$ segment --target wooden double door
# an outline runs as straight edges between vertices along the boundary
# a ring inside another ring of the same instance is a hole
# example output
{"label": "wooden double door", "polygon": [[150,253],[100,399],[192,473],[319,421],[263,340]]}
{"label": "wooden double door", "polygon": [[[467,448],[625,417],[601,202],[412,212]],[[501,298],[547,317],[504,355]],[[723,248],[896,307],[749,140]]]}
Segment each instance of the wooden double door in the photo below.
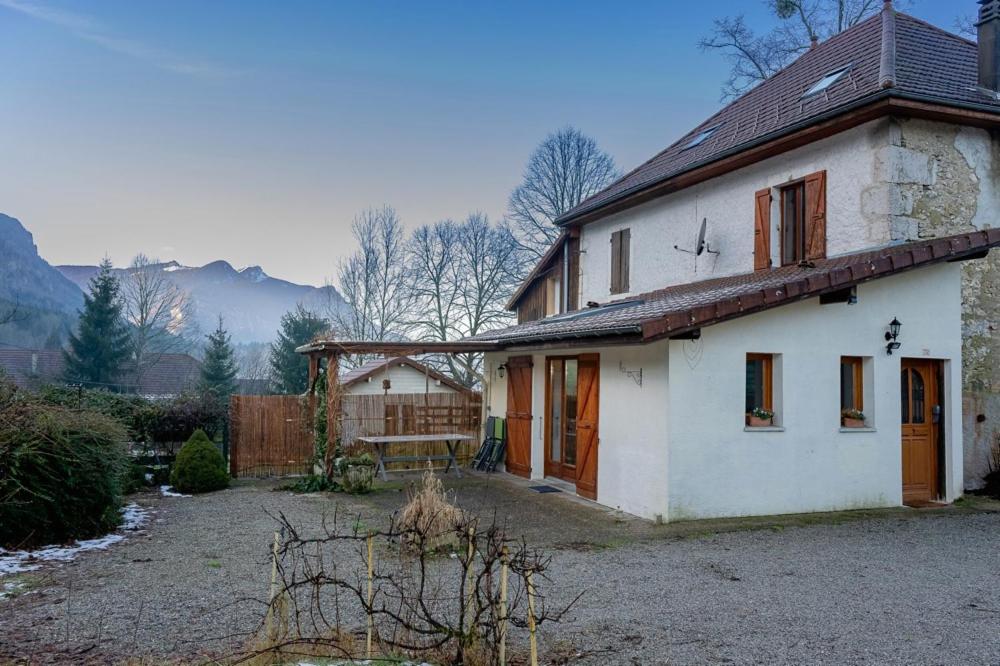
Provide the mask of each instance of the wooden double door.
{"label": "wooden double door", "polygon": [[545,447],[545,474],[574,483],[578,494],[596,500],[597,490],[599,380],[599,357],[596,353],[586,355],[550,357],[546,359],[546,413],[544,437]]}
{"label": "wooden double door", "polygon": [[940,361],[921,359],[902,359],[900,376],[902,455],[902,487],[904,504],[919,503],[936,500],[940,495],[940,450],[940,427],[943,414]]}

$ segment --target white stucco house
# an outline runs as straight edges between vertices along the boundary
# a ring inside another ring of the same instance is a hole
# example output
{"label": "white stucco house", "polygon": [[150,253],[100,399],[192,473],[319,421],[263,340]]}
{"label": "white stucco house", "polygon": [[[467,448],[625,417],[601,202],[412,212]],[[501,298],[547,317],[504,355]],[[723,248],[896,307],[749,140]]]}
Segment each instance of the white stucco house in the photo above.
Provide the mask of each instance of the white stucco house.
{"label": "white stucco house", "polygon": [[[508,420],[507,472],[535,479],[562,478],[584,497],[650,519],[668,520],[834,510],[954,501],[963,491],[963,357],[995,328],[995,305],[981,298],[1000,293],[996,260],[988,251],[1000,244],[1000,141],[1000,0],[982,5],[979,45],[884,6],[883,12],[806,52],[789,67],[730,104],[676,142],[557,220],[563,233],[509,303],[520,323],[465,341],[486,346],[484,409]],[[992,354],[996,343],[988,337],[983,354]]]}
{"label": "white stucco house", "polygon": [[374,394],[381,395],[443,393],[467,393],[471,390],[451,378],[426,365],[406,356],[373,359],[340,375],[340,386],[345,395],[361,395]]}

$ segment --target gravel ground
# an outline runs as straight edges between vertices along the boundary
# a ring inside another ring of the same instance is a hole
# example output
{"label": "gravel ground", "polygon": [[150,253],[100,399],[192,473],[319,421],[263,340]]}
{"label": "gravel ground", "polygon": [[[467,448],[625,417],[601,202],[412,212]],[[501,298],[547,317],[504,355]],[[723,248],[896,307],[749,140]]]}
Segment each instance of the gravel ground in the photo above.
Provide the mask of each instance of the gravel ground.
{"label": "gravel ground", "polygon": [[[1000,664],[1000,513],[976,509],[898,510],[659,526],[608,511],[561,494],[537,494],[520,482],[481,477],[451,483],[462,506],[484,517],[494,513],[530,542],[553,553],[547,601],[558,606],[585,592],[561,624],[543,628],[544,663],[602,664],[807,663],[852,664]],[[32,663],[109,663],[131,655],[193,659],[238,648],[260,618],[259,606],[232,601],[267,593],[269,545],[279,511],[308,531],[335,508],[370,525],[380,524],[405,500],[397,485],[362,498],[292,494],[255,482],[205,496],[186,498],[139,495],[134,499],[153,511],[147,531],[101,552],[82,554],[76,561],[17,576],[23,593],[0,602],[0,659],[23,659]]]}

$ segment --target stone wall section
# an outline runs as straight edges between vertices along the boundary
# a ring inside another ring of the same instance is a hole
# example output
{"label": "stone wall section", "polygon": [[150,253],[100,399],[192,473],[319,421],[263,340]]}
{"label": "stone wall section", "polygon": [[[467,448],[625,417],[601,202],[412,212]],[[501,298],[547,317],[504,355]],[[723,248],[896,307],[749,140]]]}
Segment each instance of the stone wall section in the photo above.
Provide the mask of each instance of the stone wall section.
{"label": "stone wall section", "polygon": [[[889,235],[892,241],[911,241],[1000,226],[1000,136],[982,129],[914,119],[897,119],[890,123],[888,144],[875,162],[887,187],[884,210],[888,213]],[[1000,441],[1000,313],[1000,252],[993,251],[986,259],[967,261],[963,267],[963,429],[966,487],[979,487],[990,465],[992,444]]]}

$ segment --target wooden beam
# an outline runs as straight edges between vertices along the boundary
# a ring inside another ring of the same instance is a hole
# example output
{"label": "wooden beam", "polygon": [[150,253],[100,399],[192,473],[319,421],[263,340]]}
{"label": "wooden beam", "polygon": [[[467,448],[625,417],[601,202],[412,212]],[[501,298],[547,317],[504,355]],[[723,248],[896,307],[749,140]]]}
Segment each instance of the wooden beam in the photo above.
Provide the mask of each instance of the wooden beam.
{"label": "wooden beam", "polygon": [[458,341],[454,342],[438,342],[434,341],[420,342],[365,341],[320,340],[295,349],[300,354],[329,356],[333,354],[364,354],[397,356],[436,353],[473,353],[497,350],[501,348],[497,343],[491,342]]}
{"label": "wooden beam", "polygon": [[336,454],[337,431],[340,420],[341,400],[339,378],[339,354],[334,353],[328,356],[327,369],[327,410],[326,414],[327,432],[327,439],[324,460],[324,468],[327,478],[332,478],[334,473],[333,464]]}
{"label": "wooden beam", "polygon": [[315,386],[319,370],[319,359],[315,354],[310,354],[308,358],[308,377],[307,392],[311,397],[315,392]]}

